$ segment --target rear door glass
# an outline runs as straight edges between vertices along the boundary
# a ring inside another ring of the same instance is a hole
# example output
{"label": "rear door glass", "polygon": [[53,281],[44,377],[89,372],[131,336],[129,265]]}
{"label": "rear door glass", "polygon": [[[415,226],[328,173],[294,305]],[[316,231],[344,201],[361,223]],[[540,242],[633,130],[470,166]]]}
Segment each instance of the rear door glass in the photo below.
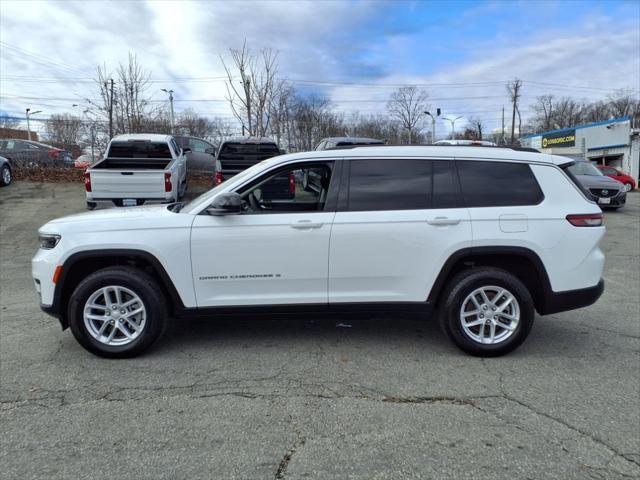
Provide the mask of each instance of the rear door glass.
{"label": "rear door glass", "polygon": [[511,162],[495,162],[479,160],[480,161],[456,161],[464,200],[467,207],[516,206],[535,205],[543,201],[543,195],[535,177],[528,164]]}

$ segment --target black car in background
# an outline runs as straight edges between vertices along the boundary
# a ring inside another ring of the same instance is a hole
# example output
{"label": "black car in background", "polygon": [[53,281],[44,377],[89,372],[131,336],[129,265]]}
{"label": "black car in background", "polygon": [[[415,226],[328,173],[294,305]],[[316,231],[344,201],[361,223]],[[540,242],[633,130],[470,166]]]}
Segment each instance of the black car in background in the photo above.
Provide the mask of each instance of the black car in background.
{"label": "black car in background", "polygon": [[190,136],[173,135],[176,142],[182,149],[190,149],[191,151],[186,154],[188,171],[195,172],[199,172],[211,174],[215,174],[215,158],[217,146],[210,142],[201,138]]}
{"label": "black car in background", "polygon": [[0,155],[10,160],[14,166],[23,167],[45,166],[68,167],[73,166],[74,163],[70,152],[53,146],[38,142],[19,139],[0,139]]}
{"label": "black car in background", "polygon": [[[216,170],[214,178],[214,185],[217,185],[246,169],[264,160],[284,153],[273,139],[262,137],[237,137],[223,141],[216,155]],[[295,195],[295,179],[292,174],[279,176],[272,179],[262,187],[261,191],[264,198],[273,199],[292,199]]]}

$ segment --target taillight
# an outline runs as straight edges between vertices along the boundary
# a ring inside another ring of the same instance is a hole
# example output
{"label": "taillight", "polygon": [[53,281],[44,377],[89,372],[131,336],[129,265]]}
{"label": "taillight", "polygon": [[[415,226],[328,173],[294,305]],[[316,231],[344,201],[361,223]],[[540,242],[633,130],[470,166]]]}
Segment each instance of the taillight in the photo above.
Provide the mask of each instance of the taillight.
{"label": "taillight", "polygon": [[216,172],[215,174],[214,181],[216,186],[221,184],[224,180],[223,176],[221,172]]}
{"label": "taillight", "polygon": [[90,174],[89,172],[86,172],[82,175],[84,176],[84,180],[85,188],[87,192],[91,192],[92,190]]}
{"label": "taillight", "polygon": [[59,154],[60,154],[60,150],[57,150],[53,149],[48,151],[48,156],[52,158],[58,158]]}
{"label": "taillight", "polygon": [[295,194],[295,177],[294,173],[290,173],[289,176],[289,190],[291,194]]}
{"label": "taillight", "polygon": [[566,219],[574,226],[579,227],[598,227],[603,226],[603,214],[601,213],[599,214],[575,214],[567,215]]}
{"label": "taillight", "polygon": [[171,192],[172,188],[171,179],[171,175],[173,175],[169,172],[164,174],[165,186],[165,192]]}

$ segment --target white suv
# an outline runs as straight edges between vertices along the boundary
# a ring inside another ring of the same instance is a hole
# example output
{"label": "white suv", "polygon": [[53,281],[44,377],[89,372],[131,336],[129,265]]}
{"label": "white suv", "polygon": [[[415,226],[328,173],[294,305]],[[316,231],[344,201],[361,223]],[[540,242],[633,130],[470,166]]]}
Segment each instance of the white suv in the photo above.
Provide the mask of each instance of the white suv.
{"label": "white suv", "polygon": [[[439,146],[383,146],[291,154],[268,159],[242,172],[189,203],[88,212],[51,221],[39,229],[40,248],[31,264],[42,309],[58,318],[90,352],[111,358],[138,355],[160,337],[169,317],[186,318],[238,313],[341,312],[368,310],[437,312],[446,335],[460,348],[474,355],[495,356],[511,351],[524,341],[532,327],[535,311],[542,315],[591,305],[602,294],[604,256],[598,245],[605,232],[601,211],[567,169],[572,159],[505,148]],[[305,190],[300,182],[309,172],[319,179],[320,189]],[[288,199],[278,194],[283,178],[288,179],[293,195]]]}

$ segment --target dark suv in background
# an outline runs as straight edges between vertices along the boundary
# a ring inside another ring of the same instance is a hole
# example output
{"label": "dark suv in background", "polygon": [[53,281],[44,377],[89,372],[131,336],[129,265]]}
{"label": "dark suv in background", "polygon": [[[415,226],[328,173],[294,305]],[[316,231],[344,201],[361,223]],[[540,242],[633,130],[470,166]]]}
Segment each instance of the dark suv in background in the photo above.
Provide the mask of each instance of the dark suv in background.
{"label": "dark suv in background", "polygon": [[173,137],[180,148],[192,150],[186,154],[188,171],[194,171],[213,174],[215,173],[215,158],[217,146],[212,143],[201,138],[190,136],[181,136],[177,135]]}

